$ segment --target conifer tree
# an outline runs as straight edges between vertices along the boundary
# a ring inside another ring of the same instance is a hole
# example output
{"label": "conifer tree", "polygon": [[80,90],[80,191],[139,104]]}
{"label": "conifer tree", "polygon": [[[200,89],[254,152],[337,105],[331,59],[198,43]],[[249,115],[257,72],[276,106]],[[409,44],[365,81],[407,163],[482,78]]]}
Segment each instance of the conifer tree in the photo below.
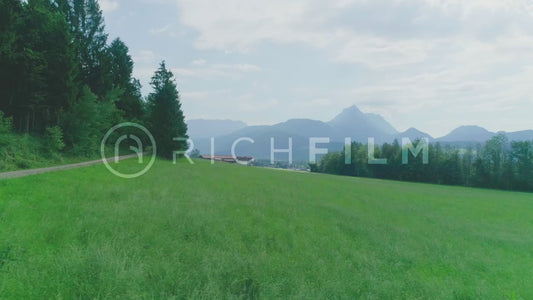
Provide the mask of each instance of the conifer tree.
{"label": "conifer tree", "polygon": [[178,90],[172,72],[166,68],[165,62],[163,61],[153,77],[151,83],[154,90],[148,97],[148,103],[150,115],[149,119],[151,131],[157,144],[157,152],[159,156],[171,159],[174,151],[183,151],[186,147],[186,142],[182,141],[175,141],[174,138],[187,138],[187,126],[184,121],[184,116],[181,107]]}

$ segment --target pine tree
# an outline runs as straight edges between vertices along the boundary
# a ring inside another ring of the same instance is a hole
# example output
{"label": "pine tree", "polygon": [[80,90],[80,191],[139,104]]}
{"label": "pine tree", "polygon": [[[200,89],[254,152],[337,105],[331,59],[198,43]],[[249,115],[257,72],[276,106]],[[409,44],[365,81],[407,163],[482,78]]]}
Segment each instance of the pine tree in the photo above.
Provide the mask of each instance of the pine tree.
{"label": "pine tree", "polygon": [[18,66],[17,53],[19,52],[17,48],[17,29],[22,13],[23,8],[20,0],[4,0],[0,2],[0,110],[10,117],[14,114],[13,106],[15,103],[17,96],[16,84],[21,77]]}
{"label": "pine tree", "polygon": [[112,80],[114,87],[125,88],[130,82],[133,70],[133,62],[128,49],[124,42],[117,38],[111,44],[108,49],[111,59],[112,64],[111,67],[111,72]]}
{"label": "pine tree", "polygon": [[73,85],[76,67],[75,54],[69,29],[64,16],[48,0],[32,0],[25,3],[17,1],[1,1],[2,21],[8,21],[0,25],[0,38],[2,42],[0,48],[0,96],[1,100],[0,107],[7,115],[13,117],[14,126],[18,131],[43,133],[46,127],[58,125],[61,109],[67,106],[73,101],[76,90]]}
{"label": "pine tree", "polygon": [[533,141],[513,141],[511,144],[511,156],[512,160],[515,164],[514,168],[515,173],[513,185],[514,189],[526,191],[533,191]]}
{"label": "pine tree", "polygon": [[48,104],[46,126],[56,126],[61,122],[62,112],[66,109],[73,105],[80,90],[75,79],[79,76],[79,66],[76,60],[76,51],[75,46],[72,41],[72,33],[70,32],[68,23],[61,11],[53,6],[50,9],[52,14],[51,25],[51,30],[46,33],[48,42],[46,51],[47,53],[48,66],[46,72],[47,98],[47,106]]}
{"label": "pine tree", "polygon": [[133,69],[133,62],[127,46],[119,39],[115,39],[108,48],[111,58],[111,75],[113,84],[113,88],[120,89],[121,94],[116,104],[117,108],[124,112],[124,118],[129,121],[138,121],[142,119],[143,115],[143,103],[140,88],[140,82],[132,77]]}
{"label": "pine tree", "polygon": [[166,68],[165,62],[163,61],[153,77],[151,83],[154,90],[148,97],[148,101],[150,116],[149,118],[151,131],[157,144],[157,152],[159,156],[171,159],[174,151],[183,151],[186,147],[186,142],[182,142],[174,141],[175,138],[187,138],[187,127],[184,121],[184,116],[182,111],[176,84],[172,72]]}
{"label": "pine tree", "polygon": [[111,56],[108,51],[107,46],[107,40],[108,36],[105,32],[104,22],[101,10],[97,0],[56,0],[56,4],[59,10],[63,12],[68,22],[77,47],[77,56],[79,63],[81,86],[88,85],[95,94],[99,97],[104,97],[108,91],[112,89],[111,68]]}

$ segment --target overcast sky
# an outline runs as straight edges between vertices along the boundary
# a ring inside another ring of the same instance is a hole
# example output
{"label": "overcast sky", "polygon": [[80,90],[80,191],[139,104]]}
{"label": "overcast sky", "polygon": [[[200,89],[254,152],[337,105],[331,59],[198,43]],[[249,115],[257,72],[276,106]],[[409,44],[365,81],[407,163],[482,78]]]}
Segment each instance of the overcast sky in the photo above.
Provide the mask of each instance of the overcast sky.
{"label": "overcast sky", "polygon": [[110,38],[120,37],[129,47],[135,63],[134,75],[142,81],[144,95],[150,91],[149,80],[162,58],[176,75],[184,112],[188,119],[200,118],[241,120],[251,124],[274,124],[292,118],[309,118],[328,121],[345,108],[355,104],[363,111],[381,114],[400,131],[415,127],[438,137],[461,125],[479,125],[493,131],[533,129],[533,0],[308,0],[100,0]]}

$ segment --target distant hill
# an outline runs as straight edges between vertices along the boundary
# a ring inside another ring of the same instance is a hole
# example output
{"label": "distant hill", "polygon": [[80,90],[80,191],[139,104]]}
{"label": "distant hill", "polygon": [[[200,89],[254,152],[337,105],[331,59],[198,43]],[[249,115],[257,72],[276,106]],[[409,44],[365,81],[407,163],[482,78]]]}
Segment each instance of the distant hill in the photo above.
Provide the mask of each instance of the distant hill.
{"label": "distant hill", "polygon": [[224,120],[211,120],[195,119],[187,122],[188,128],[188,134],[191,138],[196,139],[208,138],[213,137],[225,135],[229,134],[243,128],[247,127],[246,123],[240,121]]}
{"label": "distant hill", "polygon": [[[243,128],[226,135],[218,137],[215,144],[215,154],[230,154],[233,142],[239,138],[244,137],[252,138],[256,143],[242,142],[236,149],[238,155],[250,155],[260,159],[270,159],[270,138],[275,138],[275,149],[283,149],[288,147],[288,139],[292,136],[293,144],[293,160],[307,160],[309,155],[309,138],[316,137],[330,137],[330,144],[317,145],[318,148],[327,148],[330,152],[342,150],[346,138],[350,137],[354,141],[366,143],[369,137],[375,137],[376,142],[380,143],[393,140],[393,135],[398,133],[393,127],[380,116],[375,114],[366,114],[360,111],[355,105],[346,109],[331,121],[327,123],[321,121],[306,119],[294,119],[270,126],[253,126]],[[205,139],[194,142],[201,153],[210,153],[210,142]],[[288,156],[284,154],[276,154],[276,158],[287,160]]]}
{"label": "distant hill", "polygon": [[277,124],[272,126],[271,129],[282,131],[291,134],[293,134],[305,137],[333,137],[338,134],[333,127],[321,121],[312,120],[308,119],[293,119],[286,122]]}
{"label": "distant hill", "polygon": [[[294,161],[307,161],[309,156],[309,137],[329,137],[333,132],[329,125],[319,121],[307,120],[289,120],[289,121],[271,126],[253,126],[247,127],[227,135],[215,138],[215,154],[220,155],[226,155],[231,154],[233,143],[240,138],[250,138],[254,140],[253,144],[247,141],[240,142],[236,148],[236,154],[244,156],[252,156],[258,159],[270,159],[271,143],[271,138],[274,138],[276,149],[288,149],[289,145],[289,138],[292,138],[293,158]],[[210,140],[206,139],[200,139],[194,143],[202,154],[210,153]],[[336,141],[332,139],[330,145],[319,145],[318,148],[327,148],[331,152],[342,150],[344,144]],[[288,161],[288,154],[280,153],[275,155],[276,161]]]}
{"label": "distant hill", "polygon": [[438,142],[484,142],[492,138],[496,134],[489,131],[481,127],[477,126],[461,126],[445,136],[437,139]]}
{"label": "distant hill", "polygon": [[385,133],[390,134],[395,134],[399,132],[380,115],[371,113],[368,113],[364,116],[367,121],[367,122],[377,129]]}
{"label": "distant hill", "polygon": [[354,141],[365,142],[367,141],[368,137],[374,137],[377,142],[384,142],[389,141],[391,136],[398,133],[396,129],[380,116],[375,114],[366,114],[362,112],[355,106],[344,109],[342,113],[341,113],[328,123],[335,131],[338,137],[351,137]]}
{"label": "distant hill", "polygon": [[406,131],[395,135],[394,138],[399,140],[401,143],[401,139],[405,137],[410,139],[413,141],[418,139],[427,138],[430,142],[434,142],[434,138],[430,135],[415,128],[411,128]]}
{"label": "distant hill", "polygon": [[[435,142],[462,147],[472,146],[486,141],[497,134],[478,126],[463,126],[454,130],[447,135],[437,139],[426,133],[415,128],[411,128],[403,132],[399,132],[380,115],[369,113],[363,113],[355,105],[345,109],[329,122],[307,119],[293,119],[273,125],[257,126],[246,126],[244,122],[224,120],[192,120],[188,122],[189,128],[189,134],[194,140],[195,146],[203,154],[209,154],[211,150],[210,137],[215,137],[215,154],[222,155],[229,155],[233,144],[238,138],[247,137],[253,139],[256,143],[242,142],[236,148],[237,155],[252,156],[258,159],[270,159],[270,138],[275,138],[275,149],[287,148],[289,136],[293,138],[293,161],[304,161],[308,159],[309,153],[309,137],[330,137],[330,145],[318,145],[319,148],[327,148],[330,152],[342,150],[346,137],[350,137],[354,141],[366,143],[369,137],[374,137],[377,143],[391,143],[396,139],[401,142],[403,137],[409,137],[412,141],[422,138],[428,138],[430,142]],[[526,130],[517,132],[505,133],[510,140],[533,140],[533,130]],[[288,154],[276,154],[276,159],[283,161],[288,161]]]}
{"label": "distant hill", "polygon": [[507,137],[512,141],[528,141],[533,140],[533,130],[526,130],[524,131],[520,131],[516,132],[506,133]]}

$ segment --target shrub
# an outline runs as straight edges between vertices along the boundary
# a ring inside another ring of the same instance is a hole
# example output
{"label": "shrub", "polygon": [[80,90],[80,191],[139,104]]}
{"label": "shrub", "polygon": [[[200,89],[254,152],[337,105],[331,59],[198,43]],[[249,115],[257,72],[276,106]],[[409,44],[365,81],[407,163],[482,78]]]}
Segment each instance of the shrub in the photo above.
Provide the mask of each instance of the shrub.
{"label": "shrub", "polygon": [[112,94],[108,95],[103,101],[98,101],[97,96],[88,87],[84,87],[80,98],[76,104],[70,110],[66,112],[62,121],[61,126],[64,131],[64,141],[68,146],[70,154],[90,156],[98,152],[101,140],[106,131],[111,127],[118,117]]}
{"label": "shrub", "polygon": [[11,133],[12,127],[12,122],[11,118],[5,118],[4,114],[1,110],[0,112],[0,134],[6,134]]}
{"label": "shrub", "polygon": [[56,126],[54,127],[50,127],[46,128],[46,133],[44,136],[43,140],[43,144],[44,152],[49,153],[57,153],[61,151],[65,146],[65,145],[63,141],[63,133],[60,127]]}
{"label": "shrub", "polygon": [[0,134],[0,172],[10,171],[18,169],[28,169],[36,166],[41,159],[40,154],[41,140],[29,135],[19,135],[11,133],[6,134]]}
{"label": "shrub", "polygon": [[199,150],[198,149],[194,149],[189,156],[191,157],[189,158],[200,158],[201,155]]}

